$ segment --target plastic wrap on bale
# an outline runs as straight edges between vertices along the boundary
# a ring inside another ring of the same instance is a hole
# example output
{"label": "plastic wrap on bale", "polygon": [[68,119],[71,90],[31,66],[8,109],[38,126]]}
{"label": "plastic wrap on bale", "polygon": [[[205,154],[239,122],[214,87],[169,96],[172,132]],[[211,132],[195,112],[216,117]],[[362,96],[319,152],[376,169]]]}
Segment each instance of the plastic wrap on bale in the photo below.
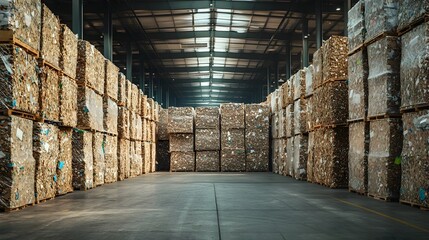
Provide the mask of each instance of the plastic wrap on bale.
{"label": "plastic wrap on bale", "polygon": [[32,136],[33,128],[33,121],[21,118],[15,116],[7,117],[2,116],[0,119],[0,133],[2,137],[0,141],[0,208],[8,209],[12,209],[35,203],[35,161],[32,150],[33,148]]}
{"label": "plastic wrap on bale", "polygon": [[294,174],[294,178],[300,180],[306,180],[307,176],[307,171],[308,149],[308,135],[296,135],[293,139],[293,150],[294,158],[293,156]]}
{"label": "plastic wrap on bale", "polygon": [[364,20],[365,5],[364,0],[359,0],[348,12],[348,21],[347,25],[348,35],[349,47],[350,51],[352,51],[358,48],[363,46],[363,44],[365,41],[365,18]]}
{"label": "plastic wrap on bale", "polygon": [[398,30],[405,29],[418,20],[428,16],[429,12],[429,1],[427,0],[400,0],[402,1],[397,1],[399,2],[398,11]]}
{"label": "plastic wrap on bale", "polygon": [[112,63],[111,61],[106,59],[105,62],[105,71],[104,69],[105,75],[105,88],[104,86],[105,91],[104,95],[110,98],[116,102],[117,100],[118,102],[118,85],[119,77],[118,79],[119,72],[119,68]]}
{"label": "plastic wrap on bale", "polygon": [[41,68],[40,81],[40,96],[39,100],[40,110],[40,117],[44,119],[55,121],[59,121],[60,106],[59,99],[59,94],[60,90],[59,86],[60,80],[60,76],[59,72],[49,67],[45,67]]}
{"label": "plastic wrap on bale", "polygon": [[348,71],[349,75],[348,88],[348,106],[349,110],[348,119],[353,120],[364,120],[366,117],[368,105],[368,58],[366,50],[362,50],[355,53],[348,58]]}
{"label": "plastic wrap on bale", "polygon": [[93,162],[94,186],[104,185],[104,177],[106,165],[105,164],[105,149],[104,134],[99,132],[94,132],[93,135],[93,148],[92,146],[93,154]]}
{"label": "plastic wrap on bale", "polygon": [[41,24],[42,22],[40,53],[40,57],[45,61],[51,64],[55,67],[59,68],[60,64],[60,57],[61,53],[60,44],[60,37],[61,27],[59,18],[53,14],[51,10],[43,3],[42,12],[42,17]]}
{"label": "plastic wrap on bale", "polygon": [[395,0],[369,0],[365,2],[365,20],[364,18],[366,33],[366,41],[371,40],[378,37],[383,34],[392,35],[396,34],[397,27],[398,23],[398,9],[399,1]]}
{"label": "plastic wrap on bale", "polygon": [[78,39],[77,37],[68,26],[62,23],[60,33],[60,58],[59,62],[61,70],[68,76],[74,80],[76,79],[76,72],[78,52]]}
{"label": "plastic wrap on bale", "polygon": [[77,85],[75,81],[64,75],[60,77],[60,85],[59,98],[60,110],[59,119],[63,126],[72,127],[76,127],[78,122],[77,117],[78,104],[77,103],[77,95],[78,89]]}
{"label": "plastic wrap on bale", "polygon": [[39,110],[39,82],[37,60],[20,47],[9,44],[0,44],[0,79],[2,79],[0,86],[0,93],[1,109],[11,109],[23,111],[32,114],[38,114]]}
{"label": "plastic wrap on bale", "polygon": [[118,178],[118,153],[117,155],[118,147],[118,137],[116,136],[111,136],[106,134],[105,136],[104,134],[104,146],[105,168],[104,181],[105,183],[109,183],[116,182]]}
{"label": "plastic wrap on bale", "polygon": [[93,188],[94,177],[93,175],[94,171],[93,166],[93,135],[91,132],[78,129],[74,129],[72,138],[73,142],[73,160],[72,164],[73,172],[73,185],[74,189],[85,190]]}
{"label": "plastic wrap on bale", "polygon": [[119,138],[118,143],[117,153],[118,159],[118,180],[121,181],[127,178],[129,178],[130,174],[130,141],[126,139],[123,139]]}
{"label": "plastic wrap on bale", "polygon": [[[103,117],[103,125],[106,132],[112,134],[117,135],[118,133],[118,107],[115,101],[107,97],[104,97],[103,102],[103,108],[104,112]],[[138,125],[132,125],[136,128],[138,128]]]}
{"label": "plastic wrap on bale", "polygon": [[205,151],[220,150],[220,130],[218,129],[196,129],[195,132],[195,150],[198,151]]}
{"label": "plastic wrap on bale", "polygon": [[220,160],[219,151],[197,151],[196,154],[196,171],[199,172],[218,172],[220,168]]}
{"label": "plastic wrap on bale", "polygon": [[220,105],[221,121],[221,128],[224,129],[243,129],[245,128],[244,105],[245,104],[239,103],[225,103]]}
{"label": "plastic wrap on bale", "polygon": [[179,108],[175,107],[170,107],[168,110],[168,132],[169,134],[174,133],[193,133],[194,131],[194,109],[190,107]]}
{"label": "plastic wrap on bale", "polygon": [[324,49],[324,45],[314,52],[313,57],[313,64],[314,68],[313,83],[314,89],[318,88],[323,82],[323,61]]}
{"label": "plastic wrap on bale", "polygon": [[369,122],[363,121],[358,122],[354,122],[349,124],[349,149],[348,156],[349,166],[348,164],[349,172],[349,190],[363,194],[367,194],[368,174],[368,162],[369,140]]}
{"label": "plastic wrap on bale", "polygon": [[78,124],[79,128],[90,129],[100,131],[104,131],[103,122],[103,98],[91,89],[83,86],[78,86],[78,114],[77,112],[78,119]]}
{"label": "plastic wrap on bale", "polygon": [[198,107],[196,108],[195,109],[195,128],[200,129],[219,129],[220,123],[220,117],[219,108],[217,107]]}
{"label": "plastic wrap on bale", "polygon": [[58,133],[59,147],[59,151],[58,160],[56,166],[57,181],[56,182],[56,195],[62,195],[73,191],[73,172],[72,168],[73,154],[73,147],[72,142],[73,128],[60,128]]}
{"label": "plastic wrap on bale", "polygon": [[245,149],[222,149],[221,152],[221,171],[224,172],[242,172],[246,171],[246,158]]}
{"label": "plastic wrap on bale", "polygon": [[170,171],[175,172],[193,172],[195,169],[195,153],[190,151],[186,152],[171,152],[170,155]]}

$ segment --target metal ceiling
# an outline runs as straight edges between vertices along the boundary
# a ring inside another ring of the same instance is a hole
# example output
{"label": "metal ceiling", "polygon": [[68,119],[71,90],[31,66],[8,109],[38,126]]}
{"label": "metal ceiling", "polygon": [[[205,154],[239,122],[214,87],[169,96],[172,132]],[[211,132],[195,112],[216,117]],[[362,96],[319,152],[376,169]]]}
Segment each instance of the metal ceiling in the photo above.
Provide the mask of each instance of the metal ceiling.
{"label": "metal ceiling", "polygon": [[[113,38],[112,36],[113,62],[124,71],[128,67],[134,82],[142,84],[139,79],[145,78],[145,91],[164,104],[182,106],[217,105],[222,102],[261,102],[267,94],[267,85],[271,91],[279,84],[278,80],[287,76],[287,66],[291,66],[292,73],[302,67],[303,39],[303,30],[308,23],[308,52],[311,60],[312,53],[316,50],[316,9],[321,9],[323,40],[332,35],[344,35],[345,10],[351,5],[351,1],[337,0],[281,0],[247,1],[207,0],[197,1],[175,0],[87,0],[83,2],[84,21],[83,38],[90,41],[103,52],[107,5],[112,11]],[[72,3],[83,0],[44,1],[60,18],[62,22],[72,26]]]}

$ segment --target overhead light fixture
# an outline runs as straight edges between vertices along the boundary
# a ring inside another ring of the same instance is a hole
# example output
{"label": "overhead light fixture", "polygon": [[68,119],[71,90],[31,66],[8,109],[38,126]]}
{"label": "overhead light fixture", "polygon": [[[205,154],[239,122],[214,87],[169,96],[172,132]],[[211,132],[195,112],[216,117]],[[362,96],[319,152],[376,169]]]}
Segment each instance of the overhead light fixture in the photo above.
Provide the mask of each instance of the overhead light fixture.
{"label": "overhead light fixture", "polygon": [[266,51],[273,52],[271,51],[276,51],[276,49],[275,48],[271,48]]}
{"label": "overhead light fixture", "polygon": [[126,70],[128,68],[125,67],[122,69]]}
{"label": "overhead light fixture", "polygon": [[341,11],[341,8],[339,7],[335,9],[337,10],[335,11]]}
{"label": "overhead light fixture", "polygon": [[207,43],[182,43],[181,46],[182,49],[199,48],[203,48],[207,47]]}
{"label": "overhead light fixture", "polygon": [[208,82],[201,82],[201,86],[208,86],[211,84]]}

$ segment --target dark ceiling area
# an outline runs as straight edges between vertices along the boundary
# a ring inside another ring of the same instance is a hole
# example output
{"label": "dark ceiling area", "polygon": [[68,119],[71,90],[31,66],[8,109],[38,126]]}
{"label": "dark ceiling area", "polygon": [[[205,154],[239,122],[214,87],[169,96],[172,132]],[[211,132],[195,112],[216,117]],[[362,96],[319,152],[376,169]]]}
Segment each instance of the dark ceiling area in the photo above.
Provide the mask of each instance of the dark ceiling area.
{"label": "dark ceiling area", "polygon": [[[76,5],[79,1],[83,14],[83,29],[82,38],[89,41],[117,65],[134,82],[144,87],[145,93],[154,98],[164,106],[191,106],[214,105],[224,102],[242,102],[247,103],[264,101],[268,92],[272,91],[293,73],[311,62],[313,54],[321,43],[332,35],[344,35],[347,21],[347,9],[355,2],[348,0],[287,0],[237,1],[217,0],[203,1],[171,0],[44,0],[45,4],[66,24],[73,29],[73,22],[76,17]],[[110,36],[107,42],[106,35]]]}

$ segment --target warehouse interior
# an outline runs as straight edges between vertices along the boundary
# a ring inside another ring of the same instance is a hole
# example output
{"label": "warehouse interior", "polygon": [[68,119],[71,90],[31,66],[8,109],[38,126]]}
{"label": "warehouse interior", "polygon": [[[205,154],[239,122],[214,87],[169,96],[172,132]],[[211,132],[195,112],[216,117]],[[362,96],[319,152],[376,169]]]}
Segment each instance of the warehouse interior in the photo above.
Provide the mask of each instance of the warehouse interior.
{"label": "warehouse interior", "polygon": [[325,239],[426,239],[429,232],[429,67],[429,2],[417,0],[45,0],[0,0],[0,134],[4,136],[0,141],[0,239]]}

